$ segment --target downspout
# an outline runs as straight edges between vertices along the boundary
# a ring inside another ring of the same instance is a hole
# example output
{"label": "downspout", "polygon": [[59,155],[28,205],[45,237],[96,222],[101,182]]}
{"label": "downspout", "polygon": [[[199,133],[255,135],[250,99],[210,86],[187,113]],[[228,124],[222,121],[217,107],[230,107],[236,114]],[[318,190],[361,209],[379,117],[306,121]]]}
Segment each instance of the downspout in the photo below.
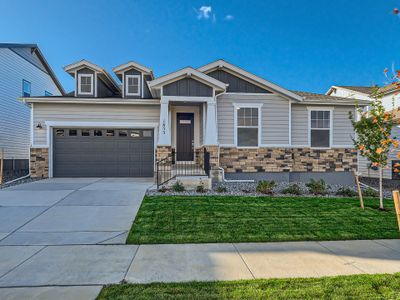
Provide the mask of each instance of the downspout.
{"label": "downspout", "polygon": [[[225,172],[223,168],[221,167],[220,166],[220,148],[218,145],[218,168],[222,173],[222,178],[223,182],[228,183],[253,183],[256,181],[254,180],[230,180],[225,178]],[[226,94],[226,91],[215,96],[216,98],[221,95]],[[218,106],[216,103],[216,116],[217,118],[218,110]]]}

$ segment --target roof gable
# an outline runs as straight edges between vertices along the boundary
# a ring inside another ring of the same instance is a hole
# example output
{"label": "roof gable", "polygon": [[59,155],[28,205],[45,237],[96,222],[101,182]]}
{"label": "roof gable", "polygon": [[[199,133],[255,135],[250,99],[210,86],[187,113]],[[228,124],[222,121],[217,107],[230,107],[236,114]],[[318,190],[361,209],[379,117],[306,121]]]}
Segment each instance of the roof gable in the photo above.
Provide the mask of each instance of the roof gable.
{"label": "roof gable", "polygon": [[302,97],[296,94],[273,83],[240,68],[223,60],[218,60],[213,62],[199,68],[197,70],[203,73],[208,74],[213,71],[221,69],[239,77],[269,91],[274,92],[288,98],[298,101],[302,101]]}
{"label": "roof gable", "polygon": [[113,72],[116,74],[120,74],[126,71],[127,70],[132,69],[132,68],[137,70],[141,72],[146,75],[151,75],[153,79],[153,72],[151,69],[144,66],[135,62],[131,61],[128,62],[113,68]]}
{"label": "roof gable", "polygon": [[226,84],[203,73],[197,70],[190,67],[187,67],[177,71],[160,77],[148,82],[150,88],[154,89],[158,89],[165,85],[184,78],[192,78],[214,88],[219,91],[224,91],[226,88]]}

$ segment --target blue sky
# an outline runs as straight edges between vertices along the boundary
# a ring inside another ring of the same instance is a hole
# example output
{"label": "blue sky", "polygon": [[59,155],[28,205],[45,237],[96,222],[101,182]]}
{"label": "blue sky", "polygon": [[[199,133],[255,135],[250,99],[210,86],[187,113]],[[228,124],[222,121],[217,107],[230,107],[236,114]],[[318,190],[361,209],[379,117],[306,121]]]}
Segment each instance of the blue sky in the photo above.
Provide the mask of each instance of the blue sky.
{"label": "blue sky", "polygon": [[67,91],[73,88],[73,79],[62,70],[63,66],[84,58],[102,66],[111,72],[111,68],[129,60],[134,60],[153,69],[157,77],[186,66],[198,67],[216,59],[222,58],[247,70],[289,89],[324,93],[330,85],[363,85],[380,84],[384,83],[383,68],[393,65],[400,67],[400,18],[392,13],[393,8],[400,5],[400,0],[332,0],[191,1],[155,1],[151,0],[129,1],[82,0],[78,1],[41,1],[0,0],[0,42],[38,43]]}

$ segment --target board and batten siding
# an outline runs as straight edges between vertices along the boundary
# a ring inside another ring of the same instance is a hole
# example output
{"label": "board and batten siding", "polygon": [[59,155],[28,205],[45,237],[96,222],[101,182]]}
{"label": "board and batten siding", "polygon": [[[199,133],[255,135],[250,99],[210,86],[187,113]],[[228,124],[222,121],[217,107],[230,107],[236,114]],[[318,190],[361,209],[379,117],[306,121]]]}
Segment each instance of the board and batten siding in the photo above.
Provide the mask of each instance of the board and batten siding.
{"label": "board and batten siding", "polygon": [[218,138],[221,145],[234,145],[234,131],[236,130],[234,126],[234,104],[243,104],[247,103],[252,104],[259,103],[263,103],[261,114],[261,145],[289,145],[289,101],[277,95],[269,94],[231,94],[227,93],[217,97]]}
{"label": "board and batten siding", "polygon": [[6,159],[29,159],[30,137],[30,107],[17,99],[22,96],[22,84],[23,78],[31,83],[31,96],[44,96],[46,90],[54,95],[60,95],[60,92],[48,73],[47,73],[8,48],[0,48],[0,148],[4,149]]}
{"label": "board and batten siding", "polygon": [[[379,178],[379,171],[377,170],[368,169],[368,167],[370,163],[368,159],[360,155],[358,155],[359,160],[358,161],[358,172],[360,172],[362,176],[372,177],[375,178]],[[400,151],[399,149],[392,149],[394,150],[390,152],[389,156],[389,160],[388,167],[383,170],[383,178],[388,179],[392,179],[392,161],[395,160],[400,160],[397,156],[397,155]],[[400,125],[396,125],[398,126],[393,126],[392,131],[392,136],[395,137],[399,138],[400,136]]]}
{"label": "board and batten siding", "polygon": [[[354,131],[350,120],[349,119],[349,112],[354,113],[354,107],[350,106],[333,106],[333,112],[332,127],[333,125],[332,147],[352,146],[352,136],[354,136]],[[300,146],[304,147],[309,145],[308,137],[309,125],[309,118],[308,109],[314,107],[311,105],[298,104],[292,103],[292,146]],[[315,106],[316,108],[320,108],[322,106]]]}
{"label": "board and batten siding", "polygon": [[[81,122],[87,122],[140,123],[158,123],[160,110],[159,105],[111,105],[79,104],[62,104],[34,103],[34,124],[40,123],[44,125],[46,121]],[[42,129],[34,128],[34,145],[47,145],[47,130],[45,125]]]}

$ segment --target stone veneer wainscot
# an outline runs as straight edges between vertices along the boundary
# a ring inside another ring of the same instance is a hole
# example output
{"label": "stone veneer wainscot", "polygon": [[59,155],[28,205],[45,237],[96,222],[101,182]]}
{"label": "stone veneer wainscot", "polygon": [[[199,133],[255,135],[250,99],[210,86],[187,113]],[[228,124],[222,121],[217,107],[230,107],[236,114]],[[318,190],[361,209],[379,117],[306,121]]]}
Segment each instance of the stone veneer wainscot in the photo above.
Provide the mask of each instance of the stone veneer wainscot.
{"label": "stone veneer wainscot", "polygon": [[357,167],[357,153],[354,149],[348,148],[322,149],[300,148],[251,148],[247,149],[243,148],[235,148],[220,148],[220,166],[224,168],[225,172],[229,173],[240,172],[244,173],[263,172],[316,172],[349,171],[355,171]]}
{"label": "stone veneer wainscot", "polygon": [[48,157],[49,155],[48,148],[31,148],[30,151],[30,174],[32,178],[46,178],[49,176],[48,167]]}

